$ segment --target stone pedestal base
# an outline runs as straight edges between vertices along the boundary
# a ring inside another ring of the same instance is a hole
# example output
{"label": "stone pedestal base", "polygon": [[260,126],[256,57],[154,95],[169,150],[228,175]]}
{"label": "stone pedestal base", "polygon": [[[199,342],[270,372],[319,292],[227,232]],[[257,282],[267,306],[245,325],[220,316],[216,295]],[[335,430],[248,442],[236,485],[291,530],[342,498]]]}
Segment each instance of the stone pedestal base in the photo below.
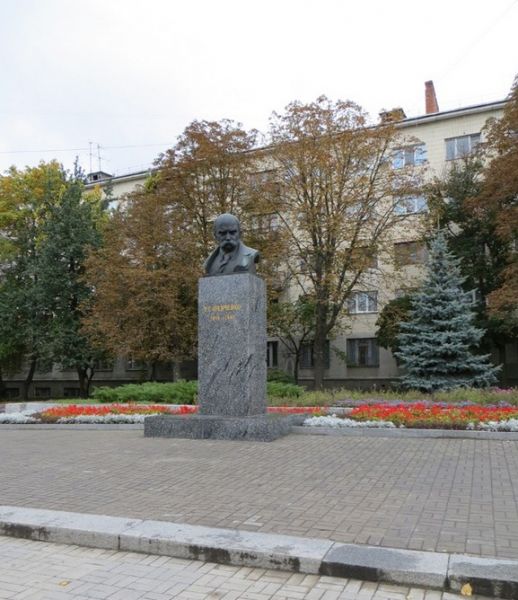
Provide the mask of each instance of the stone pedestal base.
{"label": "stone pedestal base", "polygon": [[291,426],[295,424],[297,420],[294,416],[284,416],[267,414],[247,417],[233,417],[206,415],[163,415],[147,417],[144,422],[144,437],[158,437],[200,439],[244,440],[259,441],[272,441],[290,432]]}

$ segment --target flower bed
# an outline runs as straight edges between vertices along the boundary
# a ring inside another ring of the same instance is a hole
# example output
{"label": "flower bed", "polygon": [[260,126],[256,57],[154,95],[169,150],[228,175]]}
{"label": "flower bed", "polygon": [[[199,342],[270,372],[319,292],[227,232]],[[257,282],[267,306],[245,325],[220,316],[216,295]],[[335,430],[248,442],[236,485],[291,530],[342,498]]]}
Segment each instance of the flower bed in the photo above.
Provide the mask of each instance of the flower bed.
{"label": "flower bed", "polygon": [[[147,416],[162,414],[186,415],[198,412],[198,406],[184,405],[169,406],[161,405],[147,405],[126,403],[124,404],[85,405],[64,405],[51,407],[43,411],[31,414],[27,413],[0,413],[0,423],[13,424],[46,423],[57,423],[61,424],[74,423],[142,423]],[[320,414],[322,410],[320,407],[270,407],[267,412],[283,414]]]}
{"label": "flower bed", "polygon": [[513,418],[518,418],[518,407],[506,406],[454,405],[435,403],[417,402],[419,403],[391,404],[381,404],[363,405],[356,408],[350,413],[349,418],[356,421],[390,421],[396,426],[414,428],[466,429],[468,426],[475,427],[482,423],[492,421],[506,421]]}
{"label": "flower bed", "polygon": [[439,429],[478,430],[493,431],[518,431],[518,408],[511,406],[452,405],[441,403],[418,402],[393,404],[383,403],[362,405],[352,410],[346,419],[334,416],[320,417],[314,417],[305,421],[304,425],[310,427],[389,427]]}

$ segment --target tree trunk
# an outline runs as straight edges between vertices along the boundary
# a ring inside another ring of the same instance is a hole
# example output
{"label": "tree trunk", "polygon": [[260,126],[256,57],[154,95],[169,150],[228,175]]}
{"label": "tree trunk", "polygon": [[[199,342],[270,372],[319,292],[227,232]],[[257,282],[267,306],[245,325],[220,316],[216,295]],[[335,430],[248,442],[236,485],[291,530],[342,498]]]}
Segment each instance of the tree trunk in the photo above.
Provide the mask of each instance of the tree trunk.
{"label": "tree trunk", "polygon": [[76,368],[78,376],[80,395],[81,398],[89,398],[90,384],[94,374],[94,369],[89,367],[83,367],[77,366]]}
{"label": "tree trunk", "polygon": [[1,367],[0,370],[0,399],[5,397],[5,384],[3,380],[3,377]]}
{"label": "tree trunk", "polygon": [[295,354],[293,372],[293,377],[296,385],[297,383],[298,385],[299,368],[300,360],[300,353],[301,349],[299,349]]}
{"label": "tree trunk", "polygon": [[23,398],[25,401],[29,400],[29,389],[32,382],[36,366],[37,359],[35,356],[31,356],[30,365],[24,384],[23,394]]}
{"label": "tree trunk", "polygon": [[153,360],[154,361],[149,361],[147,365],[148,367],[148,375],[147,377],[148,381],[156,381],[157,375],[157,361]]}
{"label": "tree trunk", "polygon": [[316,310],[316,314],[315,333],[313,349],[314,367],[314,380],[315,390],[321,390],[324,386],[325,357],[326,343],[326,307],[321,305],[317,305]]}

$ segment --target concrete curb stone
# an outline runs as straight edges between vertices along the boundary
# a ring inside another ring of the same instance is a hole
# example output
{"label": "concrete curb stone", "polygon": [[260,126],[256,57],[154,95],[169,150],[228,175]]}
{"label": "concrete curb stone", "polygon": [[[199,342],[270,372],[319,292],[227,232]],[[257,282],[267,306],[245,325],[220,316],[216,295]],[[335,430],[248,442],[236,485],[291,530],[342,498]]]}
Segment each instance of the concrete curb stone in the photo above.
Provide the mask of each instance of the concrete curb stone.
{"label": "concrete curb stone", "polygon": [[303,573],[362,579],[372,581],[458,591],[467,583],[471,585],[472,593],[511,599],[518,598],[518,561],[485,558],[434,552],[427,552],[351,544],[336,543],[329,540],[197,526],[185,524],[9,506],[0,506],[0,535],[43,541],[115,550],[140,552],[240,566],[270,568]]}

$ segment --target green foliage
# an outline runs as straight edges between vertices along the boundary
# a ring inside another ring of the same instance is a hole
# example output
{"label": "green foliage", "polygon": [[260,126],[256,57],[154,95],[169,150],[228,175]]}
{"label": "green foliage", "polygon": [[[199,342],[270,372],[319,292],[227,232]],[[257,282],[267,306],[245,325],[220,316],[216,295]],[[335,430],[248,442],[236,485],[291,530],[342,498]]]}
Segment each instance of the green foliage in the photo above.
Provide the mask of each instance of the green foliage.
{"label": "green foliage", "polygon": [[129,384],[113,388],[109,387],[101,387],[95,388],[92,395],[93,399],[103,403],[115,403],[134,402],[157,403],[180,404],[195,404],[198,386],[196,381],[178,381],[173,383],[164,383],[148,382],[140,384]]}
{"label": "green foliage", "polygon": [[486,387],[495,383],[498,369],[489,364],[488,357],[474,354],[484,332],[473,325],[474,316],[468,303],[464,300],[465,296],[461,286],[463,279],[460,275],[459,262],[447,249],[445,236],[441,231],[430,245],[430,258],[427,275],[421,289],[413,298],[413,307],[409,321],[401,324],[401,332],[398,337],[401,349],[396,355],[403,363],[405,370],[401,380],[404,388],[417,389],[428,392],[447,390],[461,387]]}
{"label": "green foliage", "polygon": [[305,392],[300,397],[286,398],[269,398],[269,404],[273,406],[351,406],[360,403],[385,402],[413,402],[426,400],[450,403],[473,403],[483,405],[491,405],[506,404],[518,406],[518,388],[503,389],[497,388],[459,388],[452,390],[430,394],[416,390],[355,390],[344,388]]}
{"label": "green foliage", "polygon": [[498,203],[485,201],[482,195],[485,184],[483,178],[483,162],[477,157],[469,157],[461,161],[454,161],[444,179],[435,181],[430,187],[429,204],[441,227],[450,229],[450,234],[447,241],[448,247],[460,261],[460,269],[464,280],[462,286],[465,291],[476,290],[480,300],[475,307],[476,325],[486,331],[481,344],[489,348],[493,345],[504,346],[506,342],[515,340],[517,333],[517,325],[510,319],[488,314],[488,304],[485,299],[501,286],[504,272],[511,258],[509,240],[498,234],[502,217],[502,211]]}
{"label": "green foliage", "polygon": [[267,380],[270,382],[279,382],[284,383],[295,384],[294,377],[288,373],[280,369],[269,369],[267,373]]}
{"label": "green foliage", "polygon": [[278,381],[267,381],[267,393],[269,397],[285,398],[289,397],[293,398],[297,398],[301,396],[304,392],[304,388],[300,386],[293,384],[289,383],[285,383]]}
{"label": "green foliage", "polygon": [[[117,387],[98,387],[94,389],[92,396],[93,400],[103,403],[112,403],[135,402],[180,404],[195,404],[198,390],[198,381],[178,381],[173,383],[164,383],[148,382],[140,384],[129,384]],[[268,396],[279,398],[298,398],[303,394],[304,388],[293,384],[276,381],[269,381],[267,385]]]}

